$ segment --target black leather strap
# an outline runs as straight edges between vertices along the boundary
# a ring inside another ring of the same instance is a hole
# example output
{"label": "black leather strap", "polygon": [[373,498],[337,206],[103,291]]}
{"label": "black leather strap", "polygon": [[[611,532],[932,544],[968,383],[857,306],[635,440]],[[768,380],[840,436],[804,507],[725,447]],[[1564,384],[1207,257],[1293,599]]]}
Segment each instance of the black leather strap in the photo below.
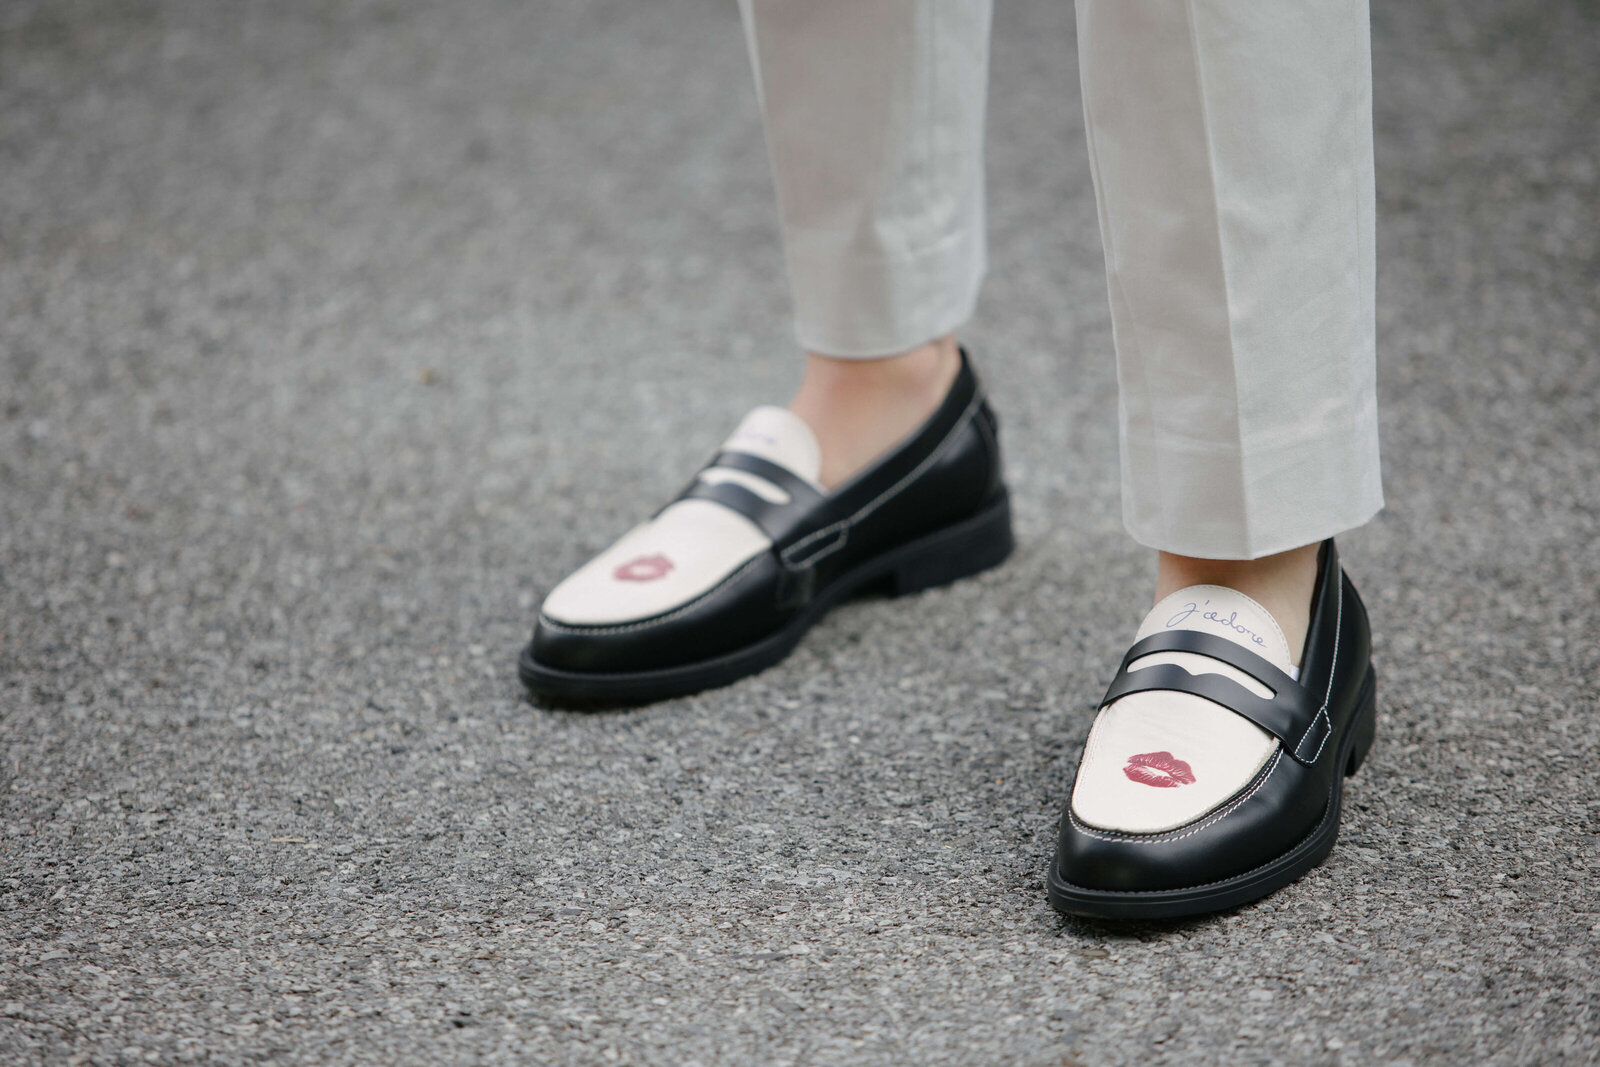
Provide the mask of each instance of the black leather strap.
{"label": "black leather strap", "polygon": [[713,501],[727,507],[751,520],[776,544],[781,543],[810,518],[812,509],[791,499],[788,503],[775,503],[764,498],[742,485],[731,481],[711,482],[697,478],[676,500],[700,499]]}
{"label": "black leather strap", "polygon": [[773,484],[785,492],[792,501],[808,508],[812,507],[821,500],[822,494],[810,483],[786,468],[762,457],[739,451],[721,450],[713,457],[706,469],[715,468],[732,469],[755,475]]}
{"label": "black leather strap", "polygon": [[[675,500],[702,499],[716,502],[749,519],[762,529],[776,546],[781,546],[803,526],[818,524],[817,507],[825,501],[824,495],[811,484],[782,466],[758,456],[738,451],[720,450]],[[771,501],[741,484],[731,481],[708,481],[702,475],[714,468],[732,469],[760,477],[784,492],[789,499],[782,503]]]}
{"label": "black leather strap", "polygon": [[[1299,762],[1313,765],[1332,726],[1318,696],[1263,658],[1228,639],[1198,631],[1173,629],[1138,641],[1129,649],[1100,706],[1104,707],[1131,693],[1161,690],[1184,692],[1205,698],[1242,716],[1278,738]],[[1130,671],[1130,666],[1143,657],[1162,652],[1196,653],[1228,664],[1261,682],[1275,694],[1270,698],[1260,697],[1232,679],[1216,674],[1195,675],[1175,664],[1157,664]]]}

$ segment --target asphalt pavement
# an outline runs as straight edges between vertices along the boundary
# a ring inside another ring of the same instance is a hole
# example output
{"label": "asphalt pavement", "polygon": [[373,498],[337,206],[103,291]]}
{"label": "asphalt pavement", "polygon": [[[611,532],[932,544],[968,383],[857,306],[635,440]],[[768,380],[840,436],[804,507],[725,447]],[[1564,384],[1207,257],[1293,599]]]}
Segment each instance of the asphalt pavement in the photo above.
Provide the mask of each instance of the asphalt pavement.
{"label": "asphalt pavement", "polygon": [[1227,914],[1170,925],[1061,920],[1043,898],[1055,823],[1097,700],[1146,606],[1153,568],[1120,526],[1109,316],[1083,135],[1070,4],[1006,0],[996,14],[990,121],[991,271],[969,340],[1001,414],[1021,546],[1004,569],[903,601],[862,600],[836,612],[781,666],[729,688],[621,714],[555,712],[526,702],[514,665],[543,592],[679,487],[749,406],[784,399],[798,378],[767,159],[732,1],[424,0],[0,0],[0,1060],[8,1064],[273,1063],[733,1064],[1596,1063],[1600,1054],[1600,96],[1600,10],[1579,0],[1381,3],[1374,14],[1379,221],[1379,348],[1387,511],[1340,546],[1374,616],[1380,730],[1330,861],[1279,895]]}

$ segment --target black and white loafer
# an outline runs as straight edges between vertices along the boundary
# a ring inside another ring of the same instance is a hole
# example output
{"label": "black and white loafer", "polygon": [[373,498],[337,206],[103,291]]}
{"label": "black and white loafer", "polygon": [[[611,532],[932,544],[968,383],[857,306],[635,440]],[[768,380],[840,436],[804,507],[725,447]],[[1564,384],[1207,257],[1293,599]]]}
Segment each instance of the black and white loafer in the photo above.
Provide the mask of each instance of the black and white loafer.
{"label": "black and white loafer", "polygon": [[679,497],[559,584],[547,597],[519,662],[519,675],[534,695],[551,701],[600,705],[641,704],[724,684],[777,664],[832,605],[872,586],[903,595],[973,574],[1001,563],[1013,548],[1009,504],[1001,473],[996,421],[964,352],[958,377],[941,406],[921,427],[868,469],[828,492],[816,483],[820,453],[813,431],[798,416],[778,406],[755,408]]}
{"label": "black and white loafer", "polygon": [[1319,864],[1334,847],[1340,821],[1343,778],[1356,772],[1371,746],[1375,728],[1375,696],[1368,617],[1329,540],[1324,544],[1306,643],[1296,672],[1283,635],[1270,615],[1250,597],[1219,586],[1193,586],[1164,599],[1146,618],[1108,691],[1085,747],[1046,882],[1049,901],[1060,912],[1109,919],[1163,919],[1222,910],[1265,896]]}

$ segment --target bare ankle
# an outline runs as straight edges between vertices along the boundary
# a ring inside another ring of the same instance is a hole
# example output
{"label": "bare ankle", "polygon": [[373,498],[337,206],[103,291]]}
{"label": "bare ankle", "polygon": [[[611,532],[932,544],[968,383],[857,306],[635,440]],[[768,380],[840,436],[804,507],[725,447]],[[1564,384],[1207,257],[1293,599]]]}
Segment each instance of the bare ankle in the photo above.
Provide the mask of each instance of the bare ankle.
{"label": "bare ankle", "polygon": [[959,348],[953,335],[935,340],[901,355],[874,359],[842,359],[808,352],[804,380],[789,407],[815,430],[822,450],[821,482],[829,488],[849,478],[926,420],[939,406],[957,376],[960,364]]}

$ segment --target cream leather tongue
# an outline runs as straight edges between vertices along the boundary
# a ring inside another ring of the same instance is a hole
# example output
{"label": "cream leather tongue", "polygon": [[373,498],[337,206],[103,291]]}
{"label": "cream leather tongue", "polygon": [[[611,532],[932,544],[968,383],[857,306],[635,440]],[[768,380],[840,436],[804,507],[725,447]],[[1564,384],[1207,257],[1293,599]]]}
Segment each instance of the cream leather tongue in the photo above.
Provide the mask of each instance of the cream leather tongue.
{"label": "cream leather tongue", "polygon": [[750,411],[723,445],[724,449],[750,453],[778,464],[815,485],[821,469],[820,446],[812,429],[802,418],[785,408],[765,404]]}
{"label": "cream leather tongue", "polygon": [[[1161,601],[1146,617],[1135,638],[1141,640],[1156,633],[1173,630],[1193,630],[1215,634],[1234,641],[1289,673],[1298,674],[1291,664],[1287,642],[1278,624],[1258,602],[1238,591],[1221,586],[1201,585],[1180,590]],[[1172,653],[1147,658],[1147,663],[1174,662],[1189,665],[1191,670],[1209,668],[1255,686],[1254,680],[1218,661],[1194,654]]]}
{"label": "cream leather tongue", "polygon": [[[1091,731],[1071,801],[1073,814],[1088,826],[1128,833],[1153,833],[1174,829],[1200,817],[1247,785],[1279,746],[1277,739],[1246,719],[1202,697],[1170,690],[1129,694],[1101,712]],[[1138,630],[1137,639],[1172,630],[1194,630],[1228,638],[1293,676],[1288,646],[1279,625],[1261,605],[1246,595],[1224,587],[1204,585],[1182,589],[1157,603]],[[1258,695],[1268,698],[1272,690],[1227,664],[1196,653],[1173,652],[1149,655],[1131,665],[1133,670],[1162,663],[1174,663],[1195,674],[1216,673],[1231,678]]]}
{"label": "cream leather tongue", "polygon": [[[654,518],[639,525],[558,585],[545,600],[542,611],[548,621],[578,626],[631,624],[676,610],[714,587],[741,566],[771,546],[766,534],[747,517],[715,501],[695,499],[674,502]],[[722,448],[749,453],[774,462],[815,485],[821,466],[820,448],[812,430],[800,417],[781,407],[761,406],[748,413]],[[789,495],[777,485],[750,473],[714,467],[700,475],[705,481],[732,481],[775,503],[783,503]]]}

